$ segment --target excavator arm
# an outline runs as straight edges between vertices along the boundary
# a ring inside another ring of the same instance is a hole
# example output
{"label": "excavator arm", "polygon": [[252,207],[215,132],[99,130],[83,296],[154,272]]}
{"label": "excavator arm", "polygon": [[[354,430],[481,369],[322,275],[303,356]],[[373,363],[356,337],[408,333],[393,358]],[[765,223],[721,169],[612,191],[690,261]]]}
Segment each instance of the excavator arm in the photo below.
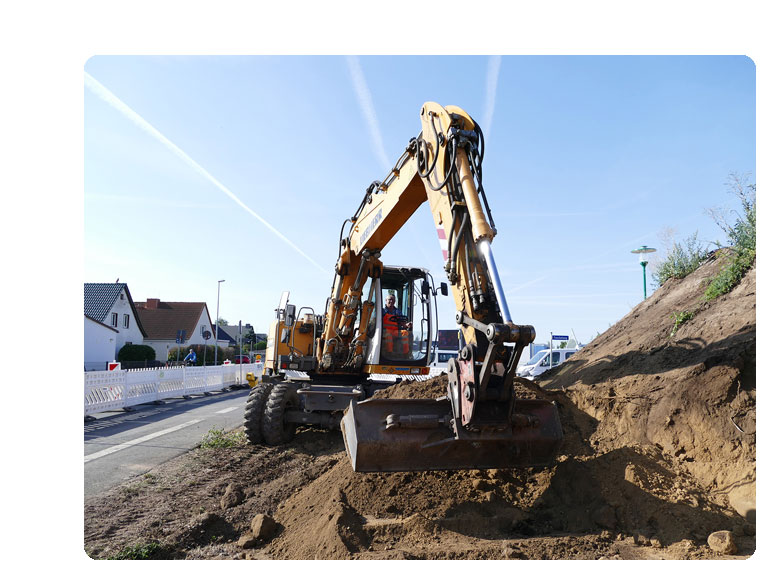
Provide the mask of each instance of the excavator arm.
{"label": "excavator arm", "polygon": [[491,468],[544,464],[552,458],[562,438],[555,407],[539,400],[516,404],[513,387],[515,371],[521,352],[535,337],[534,328],[513,323],[490,245],[496,233],[481,183],[484,142],[478,125],[462,108],[427,102],[420,111],[422,132],[411,141],[385,181],[371,183],[355,214],[342,225],[340,252],[321,337],[316,346],[319,373],[363,373],[368,322],[376,306],[376,297],[361,297],[367,278],[378,278],[382,271],[381,252],[423,202],[429,202],[457,312],[456,322],[460,325],[466,345],[456,360],[452,360],[448,369],[447,401],[439,400],[370,400],[350,405],[341,424],[354,469],[365,471],[447,468]]}
{"label": "excavator arm", "polygon": [[[481,359],[490,341],[485,339],[486,325],[504,324],[490,331],[509,336],[523,334],[533,340],[531,327],[520,328],[512,323],[490,246],[496,233],[481,185],[482,136],[479,127],[464,110],[454,106],[443,107],[429,101],[421,110],[422,132],[412,139],[394,168],[383,182],[376,181],[370,185],[357,211],[347,222],[349,229],[340,239],[340,255],[327,312],[320,353],[320,371],[333,371],[339,367],[339,361],[356,360],[354,352],[365,339],[363,325],[354,326],[359,313],[365,313],[360,294],[368,277],[375,277],[381,270],[380,253],[423,202],[428,201],[442,247],[447,275],[454,290],[456,309],[461,315],[465,342],[479,345]],[[373,309],[375,303],[371,300],[366,308]]]}

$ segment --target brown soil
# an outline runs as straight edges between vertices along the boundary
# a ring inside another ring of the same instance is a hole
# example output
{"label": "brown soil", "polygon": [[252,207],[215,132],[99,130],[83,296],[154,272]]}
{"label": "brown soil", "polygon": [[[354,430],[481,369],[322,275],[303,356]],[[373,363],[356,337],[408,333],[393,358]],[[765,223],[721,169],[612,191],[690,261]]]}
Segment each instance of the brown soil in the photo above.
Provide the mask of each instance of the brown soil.
{"label": "brown soil", "polygon": [[[345,454],[340,433],[303,429],[289,446],[196,450],[85,503],[85,548],[92,557],[110,557],[132,544],[159,542],[155,557],[198,559],[233,558],[282,559],[598,559],[684,559],[725,557],[708,548],[707,535],[716,530],[733,530],[741,558],[751,555],[755,544],[755,270],[729,295],[701,307],[702,286],[718,267],[712,261],[681,282],[669,282],[573,358],[535,384],[518,378],[515,391],[524,397],[539,396],[557,402],[565,435],[561,455],[551,467],[522,470],[436,471],[417,473],[353,473]],[[412,398],[444,396],[445,377],[423,382],[402,383],[377,395]],[[256,514],[272,516],[279,525],[271,541],[238,546]],[[696,310],[697,314],[670,338],[673,312]]]}

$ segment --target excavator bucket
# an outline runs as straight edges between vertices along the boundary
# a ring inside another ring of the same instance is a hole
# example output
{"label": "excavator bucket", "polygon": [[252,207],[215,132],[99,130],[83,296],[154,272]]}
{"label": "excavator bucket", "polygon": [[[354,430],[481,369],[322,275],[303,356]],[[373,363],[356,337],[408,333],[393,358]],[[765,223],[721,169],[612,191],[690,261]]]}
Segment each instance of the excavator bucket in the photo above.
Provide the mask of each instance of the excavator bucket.
{"label": "excavator bucket", "polygon": [[561,426],[556,408],[552,403],[542,400],[516,400],[512,425],[501,428],[484,428],[478,432],[456,427],[457,433],[453,432],[451,403],[446,399],[374,399],[356,402],[352,401],[345,412],[341,425],[346,448],[354,470],[358,472],[387,472],[466,469],[518,468],[548,465],[555,459],[563,438]]}

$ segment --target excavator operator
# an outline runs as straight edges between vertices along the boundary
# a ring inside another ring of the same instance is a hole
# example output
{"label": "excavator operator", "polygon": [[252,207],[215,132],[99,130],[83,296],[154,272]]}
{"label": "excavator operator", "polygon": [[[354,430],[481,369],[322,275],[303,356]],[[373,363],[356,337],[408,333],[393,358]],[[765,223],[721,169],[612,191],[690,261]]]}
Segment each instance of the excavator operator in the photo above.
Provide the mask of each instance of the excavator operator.
{"label": "excavator operator", "polygon": [[385,305],[383,309],[383,352],[388,355],[392,356],[401,354],[405,357],[409,357],[409,332],[413,325],[395,304],[396,299],[394,294],[387,294],[385,301]]}

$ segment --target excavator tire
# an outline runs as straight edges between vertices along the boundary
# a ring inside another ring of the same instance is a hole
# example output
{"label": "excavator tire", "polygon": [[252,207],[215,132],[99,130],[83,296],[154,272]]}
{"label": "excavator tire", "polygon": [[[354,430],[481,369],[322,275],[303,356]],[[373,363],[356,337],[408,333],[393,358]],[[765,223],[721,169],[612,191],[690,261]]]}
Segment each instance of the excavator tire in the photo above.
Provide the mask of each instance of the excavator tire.
{"label": "excavator tire", "polygon": [[259,383],[250,391],[245,408],[244,419],[244,430],[247,438],[251,444],[258,445],[265,443],[263,432],[263,423],[266,404],[274,384],[270,383]]}
{"label": "excavator tire", "polygon": [[272,445],[279,445],[292,441],[298,424],[284,422],[284,414],[289,409],[297,408],[299,404],[299,398],[297,393],[298,385],[287,382],[275,384],[266,404],[263,422],[263,435],[267,444]]}

